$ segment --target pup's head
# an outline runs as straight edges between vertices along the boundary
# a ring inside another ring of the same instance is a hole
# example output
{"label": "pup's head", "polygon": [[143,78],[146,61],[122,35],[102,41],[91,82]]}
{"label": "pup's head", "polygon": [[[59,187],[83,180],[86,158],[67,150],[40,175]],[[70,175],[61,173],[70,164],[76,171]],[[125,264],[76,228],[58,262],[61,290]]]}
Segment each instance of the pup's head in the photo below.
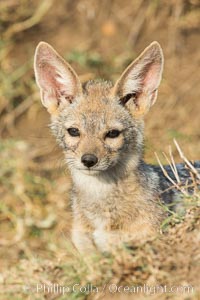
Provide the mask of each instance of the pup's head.
{"label": "pup's head", "polygon": [[161,78],[163,66],[163,56],[161,48],[157,42],[150,44],[135,61],[131,63],[121,76],[114,86],[111,83],[103,81],[90,81],[83,88],[77,75],[70,65],[64,61],[52,47],[46,43],[42,42],[36,48],[34,68],[35,70],[36,81],[40,89],[42,102],[52,117],[51,128],[59,143],[63,147],[67,163],[70,169],[81,170],[87,174],[91,174],[111,171],[117,169],[127,170],[136,166],[142,154],[143,132],[143,116],[155,102],[157,95],[157,91]]}

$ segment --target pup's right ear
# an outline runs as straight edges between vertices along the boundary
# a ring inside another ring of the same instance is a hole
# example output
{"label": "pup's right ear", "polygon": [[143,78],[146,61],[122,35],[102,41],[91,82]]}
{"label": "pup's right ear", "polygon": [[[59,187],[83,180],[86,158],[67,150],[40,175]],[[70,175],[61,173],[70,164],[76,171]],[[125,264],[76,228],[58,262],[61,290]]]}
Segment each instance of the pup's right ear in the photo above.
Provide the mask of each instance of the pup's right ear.
{"label": "pup's right ear", "polygon": [[41,94],[41,100],[43,104],[51,114],[56,114],[60,105],[66,105],[72,102],[76,98],[74,97],[80,96],[82,90],[80,81],[77,75],[70,65],[48,44],[44,42],[40,42],[36,49],[35,53],[34,64],[34,68],[37,85],[39,86]]}

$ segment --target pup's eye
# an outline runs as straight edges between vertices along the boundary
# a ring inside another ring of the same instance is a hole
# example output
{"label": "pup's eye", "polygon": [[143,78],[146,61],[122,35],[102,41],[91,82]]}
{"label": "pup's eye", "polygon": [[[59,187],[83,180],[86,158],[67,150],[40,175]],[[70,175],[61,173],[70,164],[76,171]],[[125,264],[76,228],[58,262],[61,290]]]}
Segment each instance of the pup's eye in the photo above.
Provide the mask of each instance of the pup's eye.
{"label": "pup's eye", "polygon": [[108,131],[106,135],[106,138],[115,138],[119,136],[121,132],[119,130],[115,129]]}
{"label": "pup's eye", "polygon": [[76,128],[68,128],[67,130],[69,134],[70,135],[74,137],[80,136],[80,133],[78,129]]}

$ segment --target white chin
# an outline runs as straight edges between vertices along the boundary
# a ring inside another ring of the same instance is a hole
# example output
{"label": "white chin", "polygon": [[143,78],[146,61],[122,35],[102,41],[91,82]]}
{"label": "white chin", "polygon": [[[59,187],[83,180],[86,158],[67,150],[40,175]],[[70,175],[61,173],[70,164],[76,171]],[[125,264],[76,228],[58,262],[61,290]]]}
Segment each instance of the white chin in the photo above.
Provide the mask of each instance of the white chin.
{"label": "white chin", "polygon": [[94,175],[99,174],[100,171],[96,170],[84,169],[79,170],[84,174],[87,175],[92,175],[90,176]]}

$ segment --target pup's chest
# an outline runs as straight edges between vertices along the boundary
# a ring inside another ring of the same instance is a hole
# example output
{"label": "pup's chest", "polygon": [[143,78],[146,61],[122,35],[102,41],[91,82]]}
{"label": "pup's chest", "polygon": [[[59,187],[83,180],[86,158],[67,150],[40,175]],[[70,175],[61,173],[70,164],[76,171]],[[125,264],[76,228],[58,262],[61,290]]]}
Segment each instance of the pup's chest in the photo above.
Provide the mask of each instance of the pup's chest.
{"label": "pup's chest", "polygon": [[74,190],[78,197],[83,202],[88,205],[88,202],[96,202],[101,201],[107,197],[109,195],[115,190],[115,185],[106,181],[100,180],[98,177],[85,175],[80,173],[79,173],[73,178],[74,184]]}
{"label": "pup's chest", "polygon": [[89,206],[85,207],[84,208],[84,212],[83,212],[85,216],[95,231],[97,229],[112,230],[122,228],[122,227],[124,223],[124,216],[123,218],[124,208],[123,211],[121,206],[120,208],[120,203],[113,200],[113,202],[112,203],[111,197],[107,197],[105,202],[105,198],[101,203],[100,201],[96,202],[91,202]]}
{"label": "pup's chest", "polygon": [[114,212],[118,210],[120,211],[118,200],[119,196],[118,185],[104,181],[98,180],[98,178],[90,176],[85,177],[83,176],[78,178],[80,180],[75,182],[75,191],[77,202],[80,207],[81,211],[90,222],[93,227],[97,227],[101,223],[110,223],[114,216]]}
{"label": "pup's chest", "polygon": [[102,187],[98,191],[96,186],[94,190],[90,188],[80,195],[80,200],[81,210],[84,215],[90,223],[94,229],[98,229],[103,228],[109,230],[121,229],[124,228],[125,224],[132,223],[138,216],[138,209],[133,207],[135,203],[134,198],[134,194],[130,194],[121,187],[118,187],[117,185],[110,188]]}
{"label": "pup's chest", "polygon": [[133,222],[133,220],[137,218],[139,209],[136,207],[138,202],[138,189],[134,189],[132,183],[130,188],[128,184],[116,184],[104,183],[93,180],[91,180],[88,184],[81,187],[81,189],[79,185],[79,191],[77,195],[81,211],[94,229],[100,228],[109,229],[107,230],[115,229],[119,229],[123,227],[127,224]]}

